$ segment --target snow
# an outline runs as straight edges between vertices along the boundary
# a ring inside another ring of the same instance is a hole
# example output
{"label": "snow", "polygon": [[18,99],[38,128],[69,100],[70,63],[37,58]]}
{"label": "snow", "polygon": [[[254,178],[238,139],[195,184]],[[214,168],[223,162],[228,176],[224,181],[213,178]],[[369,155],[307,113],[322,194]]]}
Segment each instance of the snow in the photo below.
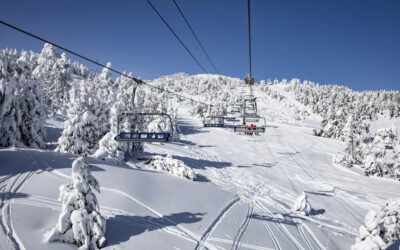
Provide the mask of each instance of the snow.
{"label": "snow", "polygon": [[[179,102],[176,111],[176,123],[180,132],[179,139],[170,143],[144,145],[143,152],[129,162],[116,162],[87,157],[91,173],[101,185],[98,196],[99,212],[106,219],[105,249],[322,249],[350,249],[359,235],[359,227],[365,224],[365,215],[371,210],[378,210],[389,199],[399,196],[400,182],[395,180],[364,176],[352,170],[337,166],[334,162],[335,155],[347,146],[342,141],[314,136],[312,130],[320,125],[321,118],[295,99],[290,92],[284,92],[285,86],[277,84],[272,87],[276,93],[276,97],[267,94],[258,86],[254,87],[260,114],[267,119],[266,133],[255,136],[236,135],[232,130],[233,123],[227,121],[224,128],[203,128],[201,118],[192,116],[193,109],[188,102]],[[78,155],[29,148],[0,148],[0,185],[1,189],[0,222],[0,245],[5,248],[36,249],[75,249],[72,245],[45,241],[43,238],[46,232],[57,224],[59,215],[63,210],[63,203],[58,200],[58,186],[71,182],[71,166]],[[48,141],[55,142],[62,131],[63,126],[54,115],[45,125],[51,136]],[[307,210],[305,214],[293,212],[293,204],[300,195],[301,211]],[[81,221],[81,214],[74,214],[71,219],[78,225]],[[156,163],[145,164],[141,158],[154,158]],[[204,76],[190,77],[201,82]],[[169,174],[171,170],[180,176]],[[371,240],[380,246],[375,238]]]}
{"label": "snow", "polygon": [[299,213],[306,216],[310,215],[311,211],[311,206],[309,202],[307,200],[307,196],[305,192],[303,192],[296,200],[295,204],[294,205],[293,210],[295,213]]}
{"label": "snow", "polygon": [[168,155],[165,157],[157,155],[149,159],[145,164],[149,165],[149,167],[155,169],[168,172],[174,175],[192,180],[196,178],[196,176],[195,172],[182,161],[181,160],[173,159],[172,155]]}

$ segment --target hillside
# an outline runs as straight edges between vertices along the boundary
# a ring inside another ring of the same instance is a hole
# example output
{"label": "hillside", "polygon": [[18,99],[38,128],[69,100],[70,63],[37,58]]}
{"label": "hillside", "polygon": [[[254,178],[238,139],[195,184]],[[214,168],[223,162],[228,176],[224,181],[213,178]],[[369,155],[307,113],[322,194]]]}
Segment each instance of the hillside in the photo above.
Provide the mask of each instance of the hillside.
{"label": "hillside", "polygon": [[[180,136],[178,141],[166,144],[145,145],[144,156],[170,154],[174,158],[181,160],[199,174],[198,181],[193,182],[149,169],[140,162],[116,165],[93,159],[88,161],[95,166],[92,171],[101,184],[101,193],[98,197],[102,212],[107,218],[107,249],[155,248],[174,249],[206,248],[275,249],[317,248],[326,249],[346,249],[352,244],[367,211],[378,207],[388,199],[397,195],[400,188],[400,182],[378,178],[369,178],[333,164],[333,156],[344,148],[344,143],[335,140],[313,136],[312,129],[318,126],[319,117],[315,116],[303,121],[296,120],[291,106],[303,107],[286,94],[287,101],[280,102],[256,89],[261,112],[268,120],[267,133],[251,137],[235,134],[229,124],[223,129],[203,128],[200,119],[191,117],[184,101],[179,104],[178,121]],[[56,223],[61,204],[57,201],[58,186],[68,181],[72,161],[75,155],[32,149],[4,149],[0,152],[2,175],[2,245],[30,249],[54,249],[56,243],[43,243],[43,234]],[[309,217],[291,213],[294,201],[304,190],[313,209]],[[54,126],[46,128],[56,137],[56,131],[61,132],[60,123],[48,121]],[[57,245],[61,249],[71,249],[66,245]],[[281,87],[276,85],[275,90],[280,91]]]}
{"label": "hillside", "polygon": [[[1,216],[0,245],[5,249],[74,249],[73,245],[45,241],[45,234],[57,224],[64,203],[58,199],[61,185],[71,181],[71,165],[78,156],[85,156],[93,176],[100,182],[99,210],[106,220],[106,249],[349,249],[356,241],[381,240],[385,246],[395,241],[397,220],[390,210],[382,223],[364,219],[370,210],[378,210],[390,206],[388,200],[398,197],[400,188],[399,138],[397,128],[400,116],[398,91],[355,92],[345,87],[333,85],[321,85],[296,79],[254,85],[251,89],[239,79],[226,76],[174,74],[140,84],[129,74],[114,79],[109,69],[105,68],[100,73],[90,73],[85,66],[71,62],[47,44],[40,54],[1,50],[0,99],[0,158]],[[266,119],[265,133],[250,136],[233,132],[239,121],[226,121],[223,128],[205,128],[201,120],[211,112],[210,103],[223,115],[252,91],[257,100],[258,115]],[[118,135],[118,115],[129,110],[151,110],[170,114],[171,122],[164,117],[143,117],[138,115],[120,120],[120,126],[129,131],[174,132],[170,142],[162,143],[136,143],[116,142],[113,138]],[[389,223],[390,229],[377,232],[375,228]]]}

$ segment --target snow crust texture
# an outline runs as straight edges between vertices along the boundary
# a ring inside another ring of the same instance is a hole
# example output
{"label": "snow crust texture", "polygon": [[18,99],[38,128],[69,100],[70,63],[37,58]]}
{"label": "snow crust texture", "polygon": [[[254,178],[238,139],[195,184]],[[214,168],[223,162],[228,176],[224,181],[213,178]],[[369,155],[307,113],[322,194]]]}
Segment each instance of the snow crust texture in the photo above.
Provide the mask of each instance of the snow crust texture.
{"label": "snow crust texture", "polygon": [[89,166],[82,157],[76,159],[72,165],[72,182],[65,185],[60,186],[60,194],[59,199],[62,203],[62,210],[59,216],[57,225],[47,233],[45,237],[47,241],[51,242],[55,241],[73,244],[82,249],[98,249],[104,246],[106,242],[105,236],[106,224],[105,218],[101,215],[97,199],[92,190],[93,189],[100,193],[100,187],[98,182],[91,174],[88,168]]}

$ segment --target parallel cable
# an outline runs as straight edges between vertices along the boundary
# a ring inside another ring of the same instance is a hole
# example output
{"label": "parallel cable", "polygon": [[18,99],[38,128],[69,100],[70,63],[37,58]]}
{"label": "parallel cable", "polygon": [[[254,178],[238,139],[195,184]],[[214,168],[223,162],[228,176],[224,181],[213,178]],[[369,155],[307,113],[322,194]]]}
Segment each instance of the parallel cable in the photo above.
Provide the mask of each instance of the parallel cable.
{"label": "parallel cable", "polygon": [[147,86],[161,91],[167,93],[186,99],[191,101],[209,106],[210,104],[190,98],[180,94],[149,84],[140,79],[133,77],[107,66],[87,57],[56,44],[38,36],[5,22],[1,20],[0,19],[0,23],[8,27],[18,31],[36,39],[41,41],[52,45],[62,50],[94,64],[107,69],[122,76],[126,77],[133,80],[138,84],[142,84]]}
{"label": "parallel cable", "polygon": [[248,0],[248,32],[249,48],[249,63],[250,77],[252,77],[252,61],[251,44],[251,21],[250,4],[250,0]]}
{"label": "parallel cable", "polygon": [[150,0],[146,0],[147,2],[160,18],[168,28],[170,31],[179,42],[184,48],[186,51],[198,65],[207,75],[208,73],[198,60],[191,52],[188,48],[172,28],[162,16],[152,3],[151,4]]}
{"label": "parallel cable", "polygon": [[191,26],[189,22],[185,16],[183,12],[177,3],[176,0],[173,0],[174,3],[179,12],[195,38],[200,47],[215,71],[219,76],[220,74],[218,70],[210,57],[206,51],[204,47],[200,41],[198,37]]}

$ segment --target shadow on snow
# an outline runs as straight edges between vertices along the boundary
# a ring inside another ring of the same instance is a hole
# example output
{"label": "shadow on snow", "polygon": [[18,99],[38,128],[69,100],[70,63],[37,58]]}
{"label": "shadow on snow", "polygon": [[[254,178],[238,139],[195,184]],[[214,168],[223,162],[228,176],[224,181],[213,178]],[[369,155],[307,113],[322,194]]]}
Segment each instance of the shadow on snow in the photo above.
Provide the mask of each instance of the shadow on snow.
{"label": "shadow on snow", "polygon": [[131,237],[142,234],[142,233],[161,229],[172,226],[176,226],[180,224],[185,224],[194,223],[203,219],[204,213],[199,213],[181,212],[168,215],[162,217],[142,216],[118,215],[107,219],[107,223],[106,238],[109,239],[106,246],[111,246],[120,244],[120,243],[128,241]]}

